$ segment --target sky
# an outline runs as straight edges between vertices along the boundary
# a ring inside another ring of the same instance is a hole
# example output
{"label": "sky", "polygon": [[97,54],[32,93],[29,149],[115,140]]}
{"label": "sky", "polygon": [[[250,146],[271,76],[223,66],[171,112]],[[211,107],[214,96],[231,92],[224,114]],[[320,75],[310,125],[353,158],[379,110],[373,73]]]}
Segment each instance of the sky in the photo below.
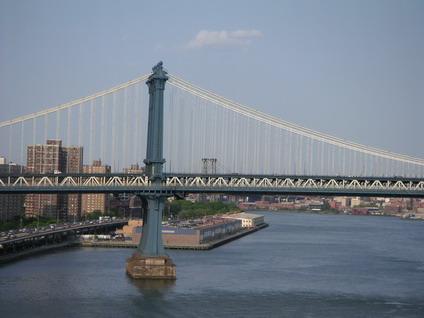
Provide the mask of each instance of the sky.
{"label": "sky", "polygon": [[168,72],[225,97],[285,120],[341,138],[402,154],[424,158],[424,1],[418,0],[291,0],[207,0],[154,1],[132,0],[113,1],[107,0],[0,0],[0,122],[36,112],[81,98],[145,75],[160,60]]}

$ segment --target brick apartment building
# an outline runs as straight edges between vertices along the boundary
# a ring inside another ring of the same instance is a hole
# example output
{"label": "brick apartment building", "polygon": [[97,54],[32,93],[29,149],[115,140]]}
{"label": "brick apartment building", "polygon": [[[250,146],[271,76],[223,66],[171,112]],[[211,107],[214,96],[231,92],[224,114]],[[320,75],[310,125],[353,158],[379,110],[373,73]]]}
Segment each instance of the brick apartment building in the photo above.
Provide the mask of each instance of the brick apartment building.
{"label": "brick apartment building", "polygon": [[[24,211],[25,196],[21,194],[0,194],[0,222],[11,220],[18,216],[22,215]],[[13,163],[8,163],[6,159],[0,156],[0,174],[14,173],[18,174],[23,172],[24,167]]]}
{"label": "brick apartment building", "polygon": [[[107,210],[109,199],[109,195],[105,194],[82,194],[82,214],[89,213],[98,210],[104,212]],[[96,174],[104,174],[111,173],[111,167],[107,165],[102,166],[101,160],[96,160],[98,161],[93,161],[92,165],[83,165],[83,173]]]}
{"label": "brick apartment building", "polygon": [[[62,140],[47,140],[46,144],[29,145],[27,151],[27,173],[34,173],[45,174],[54,173],[81,173],[83,165],[83,148],[78,146],[62,147]],[[48,216],[63,220],[75,218],[79,218],[81,214],[81,194],[27,194],[25,202],[25,214],[28,216]]]}

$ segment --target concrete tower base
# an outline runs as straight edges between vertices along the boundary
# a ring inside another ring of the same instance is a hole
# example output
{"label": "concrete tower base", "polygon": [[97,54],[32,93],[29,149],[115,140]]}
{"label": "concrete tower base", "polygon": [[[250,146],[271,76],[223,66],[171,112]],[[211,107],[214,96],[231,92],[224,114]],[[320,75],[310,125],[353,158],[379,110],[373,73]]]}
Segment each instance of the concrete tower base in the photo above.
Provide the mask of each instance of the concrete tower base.
{"label": "concrete tower base", "polygon": [[144,256],[138,253],[133,253],[131,258],[127,259],[126,270],[128,275],[135,279],[170,279],[172,280],[176,279],[176,266],[169,257],[152,257]]}

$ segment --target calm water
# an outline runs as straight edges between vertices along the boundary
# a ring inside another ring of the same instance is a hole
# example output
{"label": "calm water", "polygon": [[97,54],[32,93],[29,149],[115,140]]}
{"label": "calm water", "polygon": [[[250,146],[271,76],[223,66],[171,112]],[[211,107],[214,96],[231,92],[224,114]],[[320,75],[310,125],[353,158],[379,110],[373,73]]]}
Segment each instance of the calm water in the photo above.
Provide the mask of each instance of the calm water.
{"label": "calm water", "polygon": [[414,221],[402,221],[396,218],[272,213],[264,213],[270,227],[210,251],[167,251],[177,266],[177,280],[172,283],[133,281],[125,273],[125,260],[134,250],[126,249],[72,248],[36,256],[17,262],[0,266],[0,317],[248,317],[424,317],[424,222]]}

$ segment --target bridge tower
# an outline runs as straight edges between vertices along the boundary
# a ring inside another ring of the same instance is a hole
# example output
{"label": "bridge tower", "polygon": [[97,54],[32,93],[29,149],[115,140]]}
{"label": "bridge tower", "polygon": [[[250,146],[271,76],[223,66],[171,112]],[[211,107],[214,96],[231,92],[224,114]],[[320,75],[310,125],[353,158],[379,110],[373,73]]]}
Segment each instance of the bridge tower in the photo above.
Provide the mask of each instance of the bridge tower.
{"label": "bridge tower", "polygon": [[[176,279],[176,267],[165,252],[162,239],[162,222],[164,203],[168,195],[159,192],[146,195],[140,195],[143,202],[147,203],[147,210],[143,217],[143,222],[142,237],[136,253],[133,253],[132,257],[127,260],[126,272],[133,278],[148,279]],[[168,79],[167,73],[163,68],[163,63],[160,62],[152,68],[153,73],[146,82],[149,88],[149,106],[148,129],[146,158],[144,162],[146,166],[146,174],[153,185],[161,186],[164,180],[163,169],[163,165],[166,161],[163,157],[163,107],[165,83]]]}

